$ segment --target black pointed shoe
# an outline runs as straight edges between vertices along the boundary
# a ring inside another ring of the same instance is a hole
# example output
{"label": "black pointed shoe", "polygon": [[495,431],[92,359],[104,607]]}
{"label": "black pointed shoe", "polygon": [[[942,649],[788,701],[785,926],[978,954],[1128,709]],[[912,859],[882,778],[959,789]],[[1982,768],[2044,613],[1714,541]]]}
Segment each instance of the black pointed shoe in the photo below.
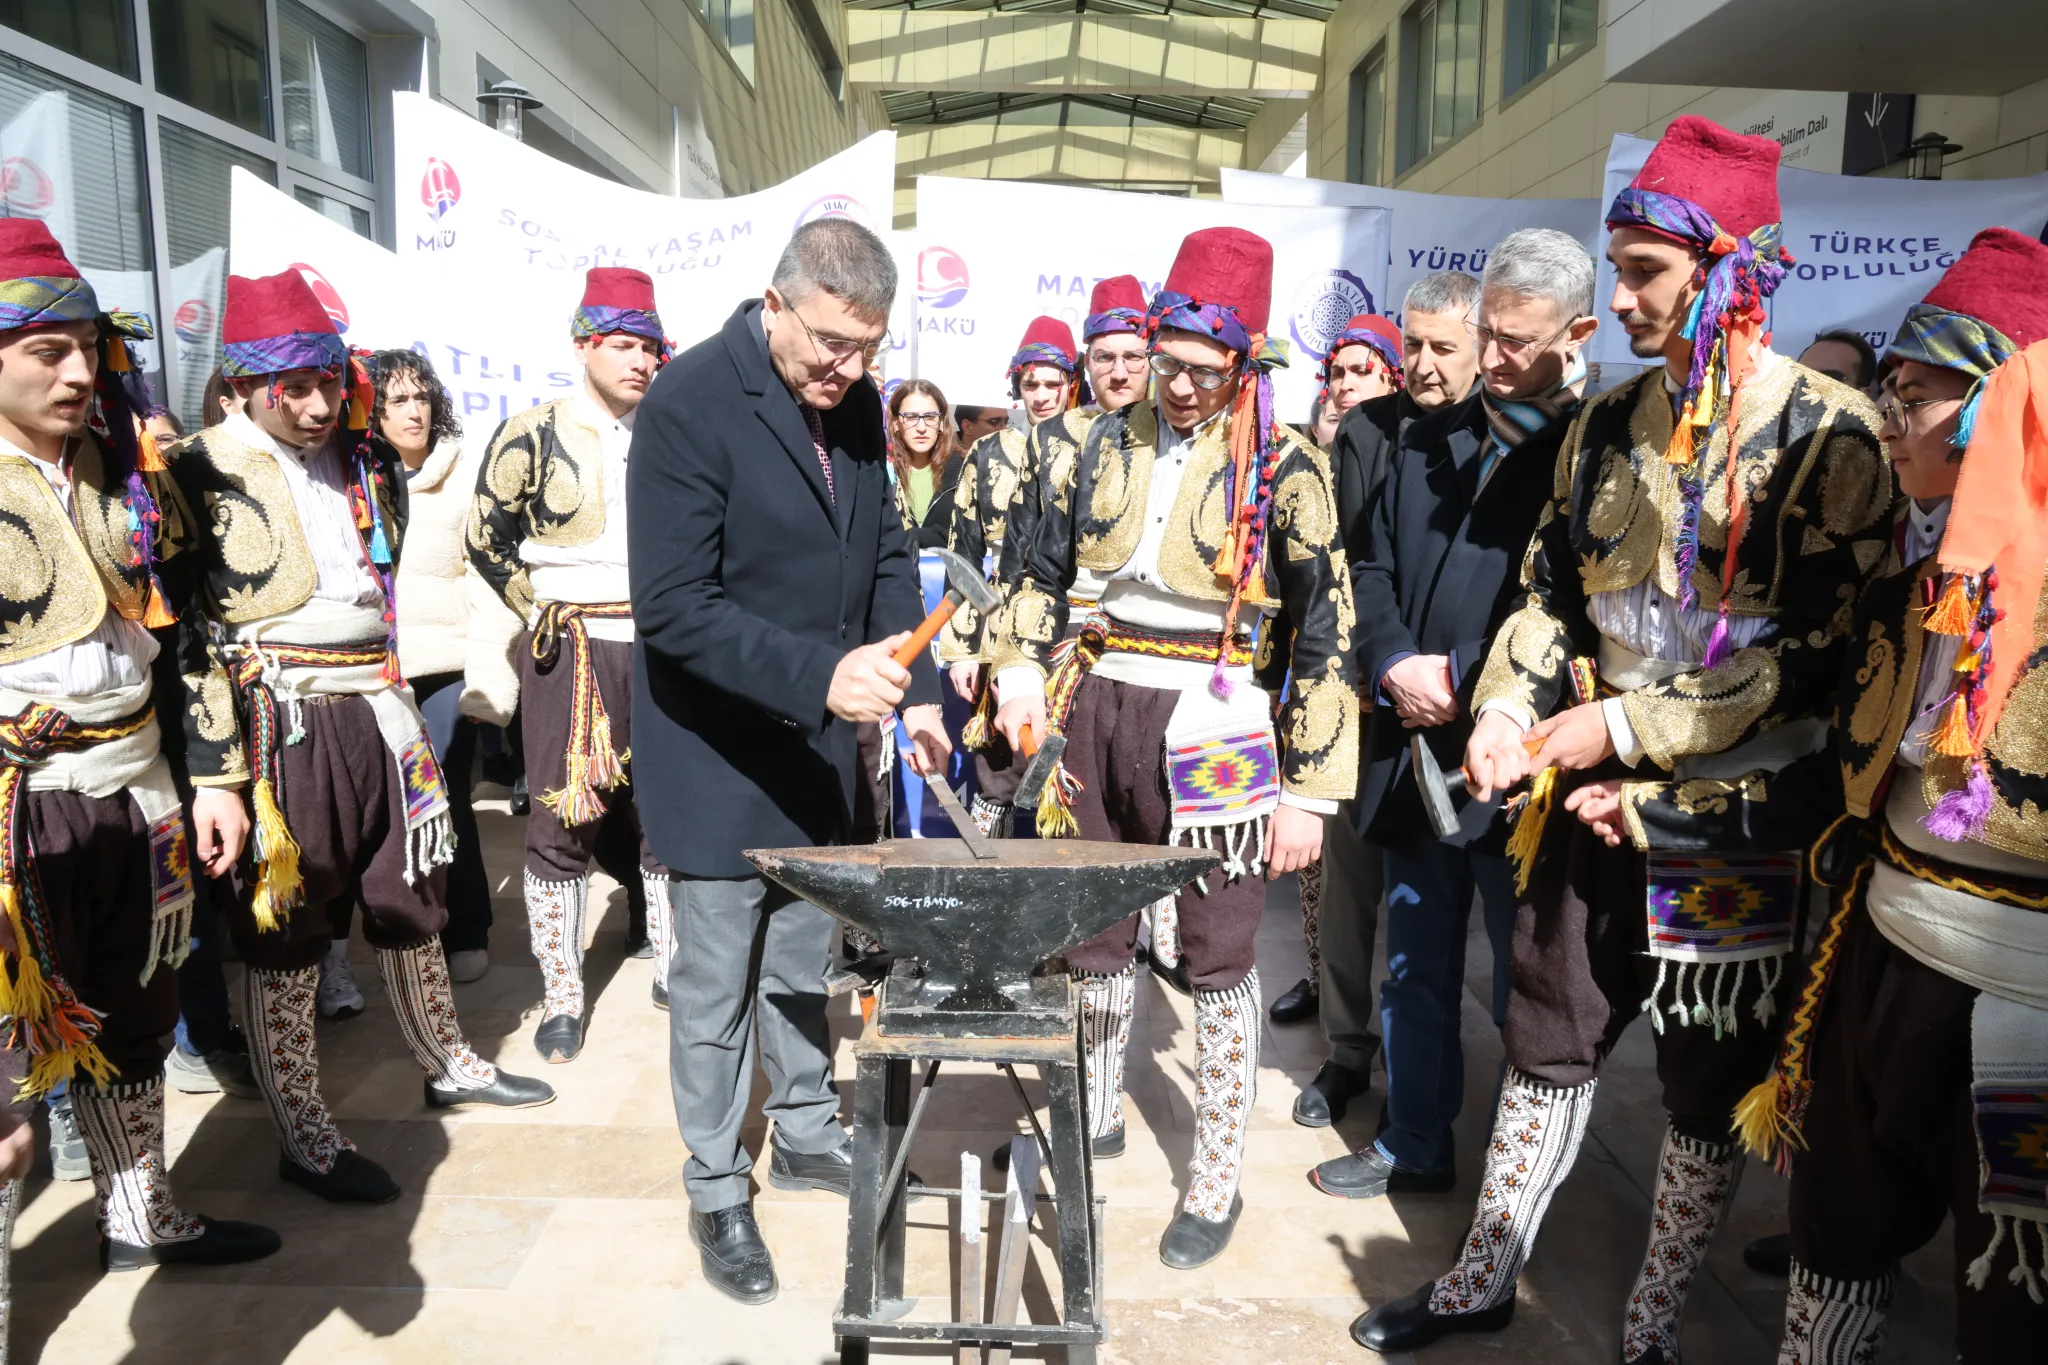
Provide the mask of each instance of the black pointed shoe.
{"label": "black pointed shoe", "polygon": [[1271,1003],[1268,1013],[1272,1022],[1285,1025],[1306,1022],[1316,1019],[1319,1014],[1319,995],[1314,982],[1304,977]]}
{"label": "black pointed shoe", "polygon": [[776,1297],[778,1286],[771,1255],[760,1233],[750,1205],[744,1204],[710,1213],[690,1212],[691,1240],[698,1246],[704,1277],[716,1290],[745,1305],[765,1304]]}
{"label": "black pointed shoe", "polygon": [[1107,1135],[1093,1138],[1090,1143],[1091,1157],[1096,1160],[1105,1160],[1119,1158],[1125,1153],[1127,1128],[1120,1126]]}
{"label": "black pointed shoe", "polygon": [[428,1079],[425,1085],[425,1097],[428,1108],[451,1109],[470,1107],[529,1108],[550,1104],[557,1096],[551,1086],[541,1080],[516,1075],[498,1070],[496,1080],[488,1086],[470,1089],[445,1088]]}
{"label": "black pointed shoe", "polygon": [[1455,1169],[1448,1166],[1437,1172],[1411,1172],[1398,1167],[1384,1156],[1376,1146],[1368,1146],[1362,1151],[1323,1162],[1310,1172],[1309,1179],[1322,1192],[1337,1197],[1355,1199],[1374,1198],[1393,1193],[1443,1193],[1455,1186]]}
{"label": "black pointed shoe", "polygon": [[664,1011],[668,1011],[670,1007],[668,986],[664,979],[658,978],[653,981],[651,988],[651,1000],[655,1007]]}
{"label": "black pointed shoe", "polygon": [[543,1059],[551,1064],[562,1064],[573,1060],[582,1050],[584,1039],[584,1016],[564,1014],[547,1018],[537,1027],[534,1039],[536,1050]]}
{"label": "black pointed shoe", "polygon": [[1332,1061],[1326,1061],[1293,1105],[1292,1116],[1297,1124],[1310,1127],[1328,1127],[1342,1119],[1351,1100],[1368,1092],[1371,1084],[1370,1072],[1357,1070]]}
{"label": "black pointed shoe", "polygon": [[1160,1245],[1160,1259],[1171,1268],[1185,1270],[1197,1268],[1215,1260],[1227,1248],[1243,1206],[1241,1196],[1234,1196],[1226,1220],[1219,1223],[1206,1220],[1181,1208],[1163,1235]]}
{"label": "black pointed shoe", "polygon": [[635,914],[629,906],[624,938],[624,958],[638,960],[651,959],[656,953],[647,928],[647,922],[644,914]]}
{"label": "black pointed shoe", "polygon": [[1515,1304],[1513,1296],[1492,1308],[1468,1314],[1439,1315],[1431,1311],[1428,1303],[1436,1285],[1432,1280],[1404,1298],[1379,1306],[1354,1321],[1351,1328],[1352,1339],[1360,1346],[1385,1355],[1417,1350],[1449,1335],[1461,1333],[1488,1333],[1503,1330],[1513,1319]]}
{"label": "black pointed shoe", "polygon": [[1165,967],[1155,958],[1150,963],[1153,976],[1183,996],[1192,996],[1193,989],[1189,979],[1185,956],[1169,968]]}
{"label": "black pointed shoe", "polygon": [[1791,1246],[1788,1232],[1756,1238],[1745,1246],[1742,1253],[1743,1262],[1755,1272],[1782,1279],[1790,1278]]}
{"label": "black pointed shoe", "polygon": [[273,1255],[282,1247],[279,1235],[270,1228],[246,1222],[213,1219],[197,1215],[203,1229],[199,1237],[182,1241],[145,1246],[114,1242],[102,1236],[98,1247],[103,1271],[116,1272],[157,1265],[226,1265],[253,1261]]}
{"label": "black pointed shoe", "polygon": [[333,1203],[383,1204],[396,1200],[401,1192],[398,1184],[383,1168],[354,1150],[343,1150],[338,1154],[328,1172],[320,1173],[302,1165],[281,1153],[279,1171],[281,1178]]}

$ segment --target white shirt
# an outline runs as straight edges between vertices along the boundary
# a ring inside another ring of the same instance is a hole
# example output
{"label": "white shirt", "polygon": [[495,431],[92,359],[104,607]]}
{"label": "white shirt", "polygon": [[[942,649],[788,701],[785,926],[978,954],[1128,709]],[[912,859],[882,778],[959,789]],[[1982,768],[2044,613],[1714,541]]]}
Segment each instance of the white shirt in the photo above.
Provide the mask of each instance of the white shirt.
{"label": "white shirt", "polygon": [[[0,668],[0,687],[46,698],[81,698],[139,684],[146,676],[159,650],[156,640],[142,624],[126,619],[109,604],[98,627],[88,636]],[[68,453],[62,465],[50,464],[0,438],[0,453],[21,456],[43,476],[67,514],[71,514],[73,493]]]}
{"label": "white shirt", "polygon": [[[1915,700],[1915,717],[1898,745],[1897,758],[1902,765],[1918,768],[1924,767],[1926,749],[1941,720],[1940,707],[1954,687],[1954,666],[1963,642],[1961,637],[1926,633]],[[1915,564],[1940,547],[1952,502],[1944,498],[1930,510],[1922,510],[1916,502],[1908,502],[1904,558],[1908,565]]]}
{"label": "white shirt", "polygon": [[284,479],[318,576],[313,597],[343,605],[383,605],[382,588],[367,563],[363,533],[358,532],[348,490],[348,475],[340,449],[341,440],[354,438],[338,431],[316,447],[292,447],[272,438],[243,413],[235,413],[223,423],[229,435],[248,447],[272,453]]}
{"label": "white shirt", "polygon": [[[591,396],[587,388],[579,388],[570,399],[570,417],[598,433],[602,461],[600,479],[604,525],[592,542],[572,546],[550,545],[524,538],[519,547],[519,559],[528,567],[535,600],[587,603],[628,601],[627,461],[637,407],[616,419]],[[587,620],[585,626],[590,637],[632,642],[634,637],[632,620]]]}

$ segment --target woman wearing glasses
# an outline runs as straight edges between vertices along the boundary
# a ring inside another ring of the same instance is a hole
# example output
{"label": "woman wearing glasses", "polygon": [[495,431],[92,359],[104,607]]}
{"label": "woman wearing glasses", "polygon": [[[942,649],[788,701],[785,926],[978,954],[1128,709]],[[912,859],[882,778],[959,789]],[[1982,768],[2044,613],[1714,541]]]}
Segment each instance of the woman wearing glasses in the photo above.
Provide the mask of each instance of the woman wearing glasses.
{"label": "woman wearing glasses", "polygon": [[942,391],[928,379],[909,379],[896,389],[888,401],[892,486],[906,532],[912,534],[921,548],[946,544],[952,498],[960,469],[948,405]]}

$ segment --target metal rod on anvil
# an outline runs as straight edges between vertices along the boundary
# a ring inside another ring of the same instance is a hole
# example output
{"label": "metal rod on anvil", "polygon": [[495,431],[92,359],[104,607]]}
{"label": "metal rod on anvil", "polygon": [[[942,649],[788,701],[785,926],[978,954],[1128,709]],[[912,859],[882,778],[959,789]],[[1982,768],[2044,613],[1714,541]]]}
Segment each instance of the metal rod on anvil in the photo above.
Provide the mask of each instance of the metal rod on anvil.
{"label": "metal rod on anvil", "polygon": [[980,830],[941,774],[938,779],[928,785],[959,836],[977,859],[995,861],[1000,856],[990,840]]}

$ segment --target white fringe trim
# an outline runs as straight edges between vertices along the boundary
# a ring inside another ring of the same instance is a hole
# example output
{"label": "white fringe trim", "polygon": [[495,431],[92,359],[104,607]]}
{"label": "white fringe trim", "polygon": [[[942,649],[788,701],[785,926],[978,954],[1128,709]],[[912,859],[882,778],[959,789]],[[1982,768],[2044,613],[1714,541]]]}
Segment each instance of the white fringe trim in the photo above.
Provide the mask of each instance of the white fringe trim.
{"label": "white fringe trim", "polygon": [[456,838],[451,815],[446,809],[408,830],[405,835],[406,863],[403,877],[408,885],[415,885],[419,878],[435,867],[451,864],[455,858]]}
{"label": "white fringe trim", "polygon": [[[2031,1300],[2037,1305],[2044,1304],[2043,1274],[2048,1274],[2048,1224],[2030,1217],[1993,1213],[1994,1236],[1984,1252],[1969,1264],[1965,1278],[1972,1289],[1981,1291],[1985,1288],[1998,1252],[2010,1231],[2017,1262],[2007,1275],[2008,1283],[2025,1287]],[[2040,1246],[2039,1264],[2029,1264],[2026,1233],[2031,1227]]]}
{"label": "white fringe trim", "polygon": [[139,984],[147,985],[160,963],[175,970],[183,966],[191,950],[194,897],[187,896],[177,908],[158,914],[152,923],[150,952],[138,979]]}
{"label": "white fringe trim", "polygon": [[[1750,1013],[1759,1025],[1768,1025],[1776,1012],[1775,994],[1784,973],[1784,954],[1762,959],[1743,959],[1733,962],[1708,962],[1657,957],[1657,976],[1640,1009],[1651,1017],[1653,1029],[1661,1034],[1666,1027],[1664,1017],[1667,1013],[1680,1026],[1712,1027],[1716,1040],[1739,1033],[1739,1002],[1748,970],[1755,960],[1762,994],[1751,1005]],[[1668,983],[1671,988],[1668,1003],[1662,1003]]]}
{"label": "white fringe trim", "polygon": [[[1173,828],[1169,834],[1169,844],[1175,846],[1196,846],[1220,851],[1225,856],[1221,868],[1227,881],[1240,877],[1262,875],[1267,855],[1267,837],[1270,815],[1263,814],[1249,820],[1227,825],[1211,825]],[[1193,882],[1199,894],[1207,895],[1206,872]],[[1222,835],[1221,849],[1212,836]]]}

